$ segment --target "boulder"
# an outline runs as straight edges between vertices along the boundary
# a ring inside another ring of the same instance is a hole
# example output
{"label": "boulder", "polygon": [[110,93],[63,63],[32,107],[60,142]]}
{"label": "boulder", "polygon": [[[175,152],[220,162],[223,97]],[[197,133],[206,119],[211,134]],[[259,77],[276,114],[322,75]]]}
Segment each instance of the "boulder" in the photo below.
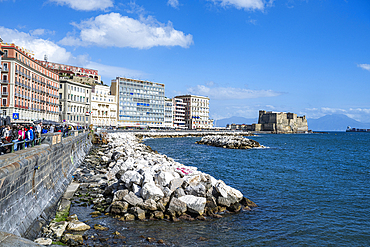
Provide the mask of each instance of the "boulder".
{"label": "boulder", "polygon": [[63,234],[66,229],[66,228],[68,224],[68,222],[64,221],[60,221],[62,222],[51,222],[49,227],[52,232],[54,233],[57,238],[60,238]]}
{"label": "boulder", "polygon": [[126,171],[120,179],[123,183],[124,182],[127,187],[129,187],[134,183],[138,185],[141,185],[142,181],[143,178],[141,174],[135,171]]}
{"label": "boulder", "polygon": [[154,183],[147,183],[142,187],[141,194],[143,199],[145,200],[152,199],[156,201],[157,201],[164,197],[164,194],[161,189],[157,187]]}
{"label": "boulder", "polygon": [[165,197],[170,197],[173,192],[173,191],[168,188],[169,187],[164,187],[162,191],[163,192]]}
{"label": "boulder", "polygon": [[189,212],[196,213],[200,215],[201,215],[204,213],[204,209],[206,204],[206,198],[202,197],[198,197],[191,195],[186,195],[179,198],[178,199],[186,204]]}
{"label": "boulder", "polygon": [[182,178],[176,178],[172,180],[171,180],[169,184],[169,189],[173,191],[182,186],[182,185],[184,181]]}
{"label": "boulder", "polygon": [[76,244],[82,245],[83,241],[83,239],[82,235],[66,234],[65,234],[62,239],[63,242],[68,244],[70,246],[76,246]]}
{"label": "boulder", "polygon": [[143,210],[139,207],[132,207],[134,208],[130,208],[130,213],[131,213],[137,218],[140,220],[144,220],[145,218],[145,211]]}
{"label": "boulder", "polygon": [[127,212],[128,207],[128,203],[124,201],[116,201],[112,203],[110,208],[110,212],[114,214],[123,214]]}
{"label": "boulder", "polygon": [[102,231],[106,231],[110,229],[107,227],[105,227],[99,224],[95,224],[94,227],[94,229]]}
{"label": "boulder", "polygon": [[143,209],[145,210],[149,210],[153,211],[157,210],[157,204],[153,199],[149,199],[145,201],[144,202],[142,206]]}
{"label": "boulder", "polygon": [[47,246],[52,244],[52,239],[48,238],[38,238],[34,240],[35,243],[39,243],[38,244]]}
{"label": "boulder", "polygon": [[158,173],[156,179],[156,180],[159,185],[163,187],[164,187],[168,186],[172,179],[173,180],[175,177],[169,172],[160,171],[159,175]]}
{"label": "boulder", "polygon": [[206,189],[204,185],[200,183],[197,185],[190,185],[184,190],[187,195],[192,195],[200,197],[205,197],[206,195]]}
{"label": "boulder", "polygon": [[179,187],[173,192],[173,196],[177,198],[181,197],[186,195],[184,191],[181,187]]}
{"label": "boulder", "polygon": [[154,217],[157,219],[164,219],[164,213],[161,211],[155,211],[154,213]]}
{"label": "boulder", "polygon": [[169,203],[168,210],[171,214],[176,214],[181,215],[181,214],[186,212],[187,210],[187,204],[184,202],[175,197],[173,197]]}
{"label": "boulder", "polygon": [[147,172],[145,172],[142,174],[143,178],[142,185],[145,185],[147,183],[154,183],[154,179],[151,173]]}
{"label": "boulder", "polygon": [[125,196],[124,196],[123,200],[127,202],[128,203],[133,206],[142,205],[143,201],[143,199],[138,197],[139,196],[137,196],[132,192],[128,192],[130,193]]}
{"label": "boulder", "polygon": [[158,201],[157,203],[156,201],[156,205],[157,209],[162,211],[163,213],[165,210],[165,206],[161,203],[163,202]]}
{"label": "boulder", "polygon": [[239,191],[225,184],[223,181],[219,180],[215,186],[216,191],[220,194],[220,197],[218,197],[217,202],[222,205],[228,207],[232,204],[233,204],[242,200],[243,196],[243,194]]}
{"label": "boulder", "polygon": [[122,201],[124,196],[125,196],[130,192],[126,189],[124,190],[119,190],[115,192],[113,197],[113,201]]}
{"label": "boulder", "polygon": [[135,220],[135,215],[128,213],[124,215],[124,217],[125,221],[131,221]]}
{"label": "boulder", "polygon": [[82,231],[89,230],[90,228],[90,226],[80,221],[76,220],[71,220],[73,221],[70,221],[67,227],[67,230],[74,231]]}

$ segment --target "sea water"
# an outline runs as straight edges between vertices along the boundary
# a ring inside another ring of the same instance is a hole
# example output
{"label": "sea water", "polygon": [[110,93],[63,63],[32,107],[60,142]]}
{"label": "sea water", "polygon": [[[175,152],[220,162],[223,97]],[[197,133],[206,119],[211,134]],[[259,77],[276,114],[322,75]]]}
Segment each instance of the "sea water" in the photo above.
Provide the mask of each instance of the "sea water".
{"label": "sea water", "polygon": [[[370,133],[340,133],[324,134],[264,135],[249,137],[269,148],[246,150],[235,150],[195,144],[201,138],[179,138],[147,139],[145,144],[185,165],[196,166],[199,170],[209,174],[242,192],[244,195],[259,206],[251,211],[243,212],[208,221],[178,222],[157,221],[139,222],[121,222],[109,216],[97,219],[89,219],[93,222],[110,226],[110,231],[118,230],[127,237],[127,245],[159,245],[155,243],[149,243],[139,236],[151,237],[164,240],[167,245],[178,246],[370,246]],[[88,219],[88,210],[80,210],[76,207],[70,210]]]}

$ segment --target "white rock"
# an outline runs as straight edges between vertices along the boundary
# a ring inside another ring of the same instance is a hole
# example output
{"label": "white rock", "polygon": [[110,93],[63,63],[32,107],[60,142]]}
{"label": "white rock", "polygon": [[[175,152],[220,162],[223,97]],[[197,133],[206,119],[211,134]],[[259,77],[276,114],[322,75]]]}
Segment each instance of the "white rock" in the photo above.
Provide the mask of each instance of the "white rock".
{"label": "white rock", "polygon": [[145,200],[152,199],[156,201],[157,201],[164,197],[164,194],[161,189],[157,187],[154,183],[147,183],[142,187],[141,194],[143,199]]}
{"label": "white rock", "polygon": [[163,186],[161,187],[167,187],[171,180],[173,180],[175,178],[170,172],[166,172],[162,171],[157,175],[156,179],[159,185]]}
{"label": "white rock", "polygon": [[144,172],[142,176],[143,176],[142,186],[143,185],[145,185],[147,183],[154,183],[154,180],[152,174],[150,172],[146,171],[147,172]]}
{"label": "white rock", "polygon": [[58,238],[60,238],[63,234],[66,229],[66,228],[68,224],[68,222],[64,221],[60,221],[62,222],[54,222],[50,223],[50,230],[52,230],[57,237]]}
{"label": "white rock", "polygon": [[134,183],[138,185],[141,185],[142,177],[143,176],[136,171],[126,171],[121,178],[121,181],[125,183],[127,187],[129,187]]}
{"label": "white rock", "polygon": [[187,207],[190,212],[197,213],[201,215],[204,213],[204,209],[206,204],[206,198],[202,197],[198,197],[191,195],[187,195],[183,196],[178,198],[178,199],[183,202],[186,203]]}
{"label": "white rock", "polygon": [[70,221],[67,227],[67,230],[76,231],[82,231],[89,230],[90,228],[90,226],[80,221],[76,220],[71,220],[73,221]]}
{"label": "white rock", "polygon": [[215,187],[216,191],[218,191],[221,195],[221,196],[225,198],[229,198],[230,200],[239,201],[243,198],[243,194],[239,191],[227,185],[221,180],[220,180],[216,183]]}
{"label": "white rock", "polygon": [[34,240],[35,243],[39,243],[38,244],[47,246],[52,244],[52,239],[48,238],[38,238]]}

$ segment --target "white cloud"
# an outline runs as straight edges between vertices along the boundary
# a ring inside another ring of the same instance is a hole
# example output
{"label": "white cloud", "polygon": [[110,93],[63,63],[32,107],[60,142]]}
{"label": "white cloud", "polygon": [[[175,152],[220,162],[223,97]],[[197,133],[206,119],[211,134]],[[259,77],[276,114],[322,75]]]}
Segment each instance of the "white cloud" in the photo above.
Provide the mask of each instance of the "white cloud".
{"label": "white cloud", "polygon": [[86,11],[99,10],[104,10],[110,7],[113,7],[113,1],[111,0],[51,0],[49,1],[54,2],[60,5],[66,5],[73,9],[78,10]]}
{"label": "white cloud", "polygon": [[366,70],[370,71],[370,64],[358,64],[357,66],[365,70]]}
{"label": "white cloud", "polygon": [[160,23],[152,17],[143,18],[142,17],[138,20],[126,16],[122,16],[118,13],[109,13],[92,18],[84,21],[79,24],[72,24],[81,30],[79,37],[68,36],[61,40],[59,44],[74,46],[84,46],[95,45],[105,47],[127,47],[143,49],[147,49],[156,46],[178,46],[187,48],[194,42],[191,34],[186,35],[182,32],[174,29],[170,21],[166,24]]}
{"label": "white cloud", "polygon": [[25,49],[33,51],[36,59],[43,60],[45,54],[48,55],[48,60],[52,62],[67,64],[76,66],[80,66],[93,69],[97,69],[102,77],[106,77],[111,79],[117,77],[115,76],[140,77],[145,76],[145,73],[138,71],[116,66],[111,66],[98,63],[90,61],[89,55],[82,55],[74,56],[64,48],[56,44],[51,41],[35,37],[27,33],[2,27],[0,27],[1,36],[5,43],[13,43],[18,46],[25,48]]}
{"label": "white cloud", "polygon": [[346,110],[344,109],[336,108],[322,107],[321,110],[324,113],[330,113],[332,114],[339,113],[337,114],[346,113]]}
{"label": "white cloud", "polygon": [[336,108],[326,107],[323,107],[319,108],[307,108],[301,113],[304,114],[309,118],[316,119],[322,117],[326,115],[339,114],[343,114],[358,121],[363,122],[370,122],[370,108],[352,108],[346,109]]}
{"label": "white cloud", "polygon": [[167,5],[169,5],[173,7],[174,8],[178,8],[179,4],[179,1],[177,0],[168,0]]}
{"label": "white cloud", "polygon": [[[1,36],[5,43],[13,43],[18,46],[22,47],[33,52],[36,59],[43,60],[44,55],[48,55],[49,60],[60,63],[65,63],[69,61],[73,57],[71,53],[66,51],[66,49],[56,44],[51,41],[35,37],[29,33],[21,32],[17,30],[9,29],[4,27],[0,27]],[[40,31],[37,32],[40,33]]]}
{"label": "white cloud", "polygon": [[273,97],[278,96],[282,94],[281,92],[277,92],[270,90],[254,90],[242,88],[224,87],[215,87],[213,88],[202,85],[198,85],[195,87],[188,88],[188,92],[192,94],[195,94],[207,96],[211,98],[212,99],[218,99],[222,100],[227,99],[246,99],[266,97]]}
{"label": "white cloud", "polygon": [[52,31],[44,29],[37,29],[33,30],[30,30],[30,35],[35,36],[40,36],[50,34],[50,35],[54,35],[55,33],[55,31]]}
{"label": "white cloud", "polygon": [[263,11],[265,7],[271,5],[273,1],[271,1],[267,3],[266,2],[265,0],[209,0],[212,1],[216,4],[219,4],[224,7],[231,6],[233,6],[238,9],[253,10],[259,10]]}

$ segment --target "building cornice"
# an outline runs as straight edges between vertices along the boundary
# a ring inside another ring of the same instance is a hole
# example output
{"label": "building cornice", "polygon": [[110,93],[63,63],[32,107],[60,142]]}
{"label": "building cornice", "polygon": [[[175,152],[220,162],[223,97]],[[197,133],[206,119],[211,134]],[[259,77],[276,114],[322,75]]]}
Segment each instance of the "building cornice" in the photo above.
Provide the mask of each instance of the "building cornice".
{"label": "building cornice", "polygon": [[[11,45],[2,45],[1,48],[4,49],[14,49],[16,50],[23,55],[27,57],[36,63],[40,66],[49,71],[57,75],[59,74],[57,73],[49,68],[48,68],[43,65],[39,63],[37,59],[33,58],[29,55],[25,53],[21,50],[17,48],[19,46]],[[20,59],[6,57],[6,58],[3,59],[13,59],[18,61],[28,67],[34,70],[34,69],[26,64],[25,64],[19,60]],[[44,75],[47,77],[49,76]]]}
{"label": "building cornice", "polygon": [[[4,58],[3,56],[2,61],[3,62],[7,61],[11,62],[14,61],[18,63],[18,64],[23,66],[37,74],[41,75],[49,79],[50,80],[54,80],[52,81],[57,82],[59,81],[55,79],[44,74],[39,71],[38,71],[26,64],[19,60],[20,59],[6,57]],[[53,71],[48,70],[51,72],[57,75],[58,77],[58,74]]]}

